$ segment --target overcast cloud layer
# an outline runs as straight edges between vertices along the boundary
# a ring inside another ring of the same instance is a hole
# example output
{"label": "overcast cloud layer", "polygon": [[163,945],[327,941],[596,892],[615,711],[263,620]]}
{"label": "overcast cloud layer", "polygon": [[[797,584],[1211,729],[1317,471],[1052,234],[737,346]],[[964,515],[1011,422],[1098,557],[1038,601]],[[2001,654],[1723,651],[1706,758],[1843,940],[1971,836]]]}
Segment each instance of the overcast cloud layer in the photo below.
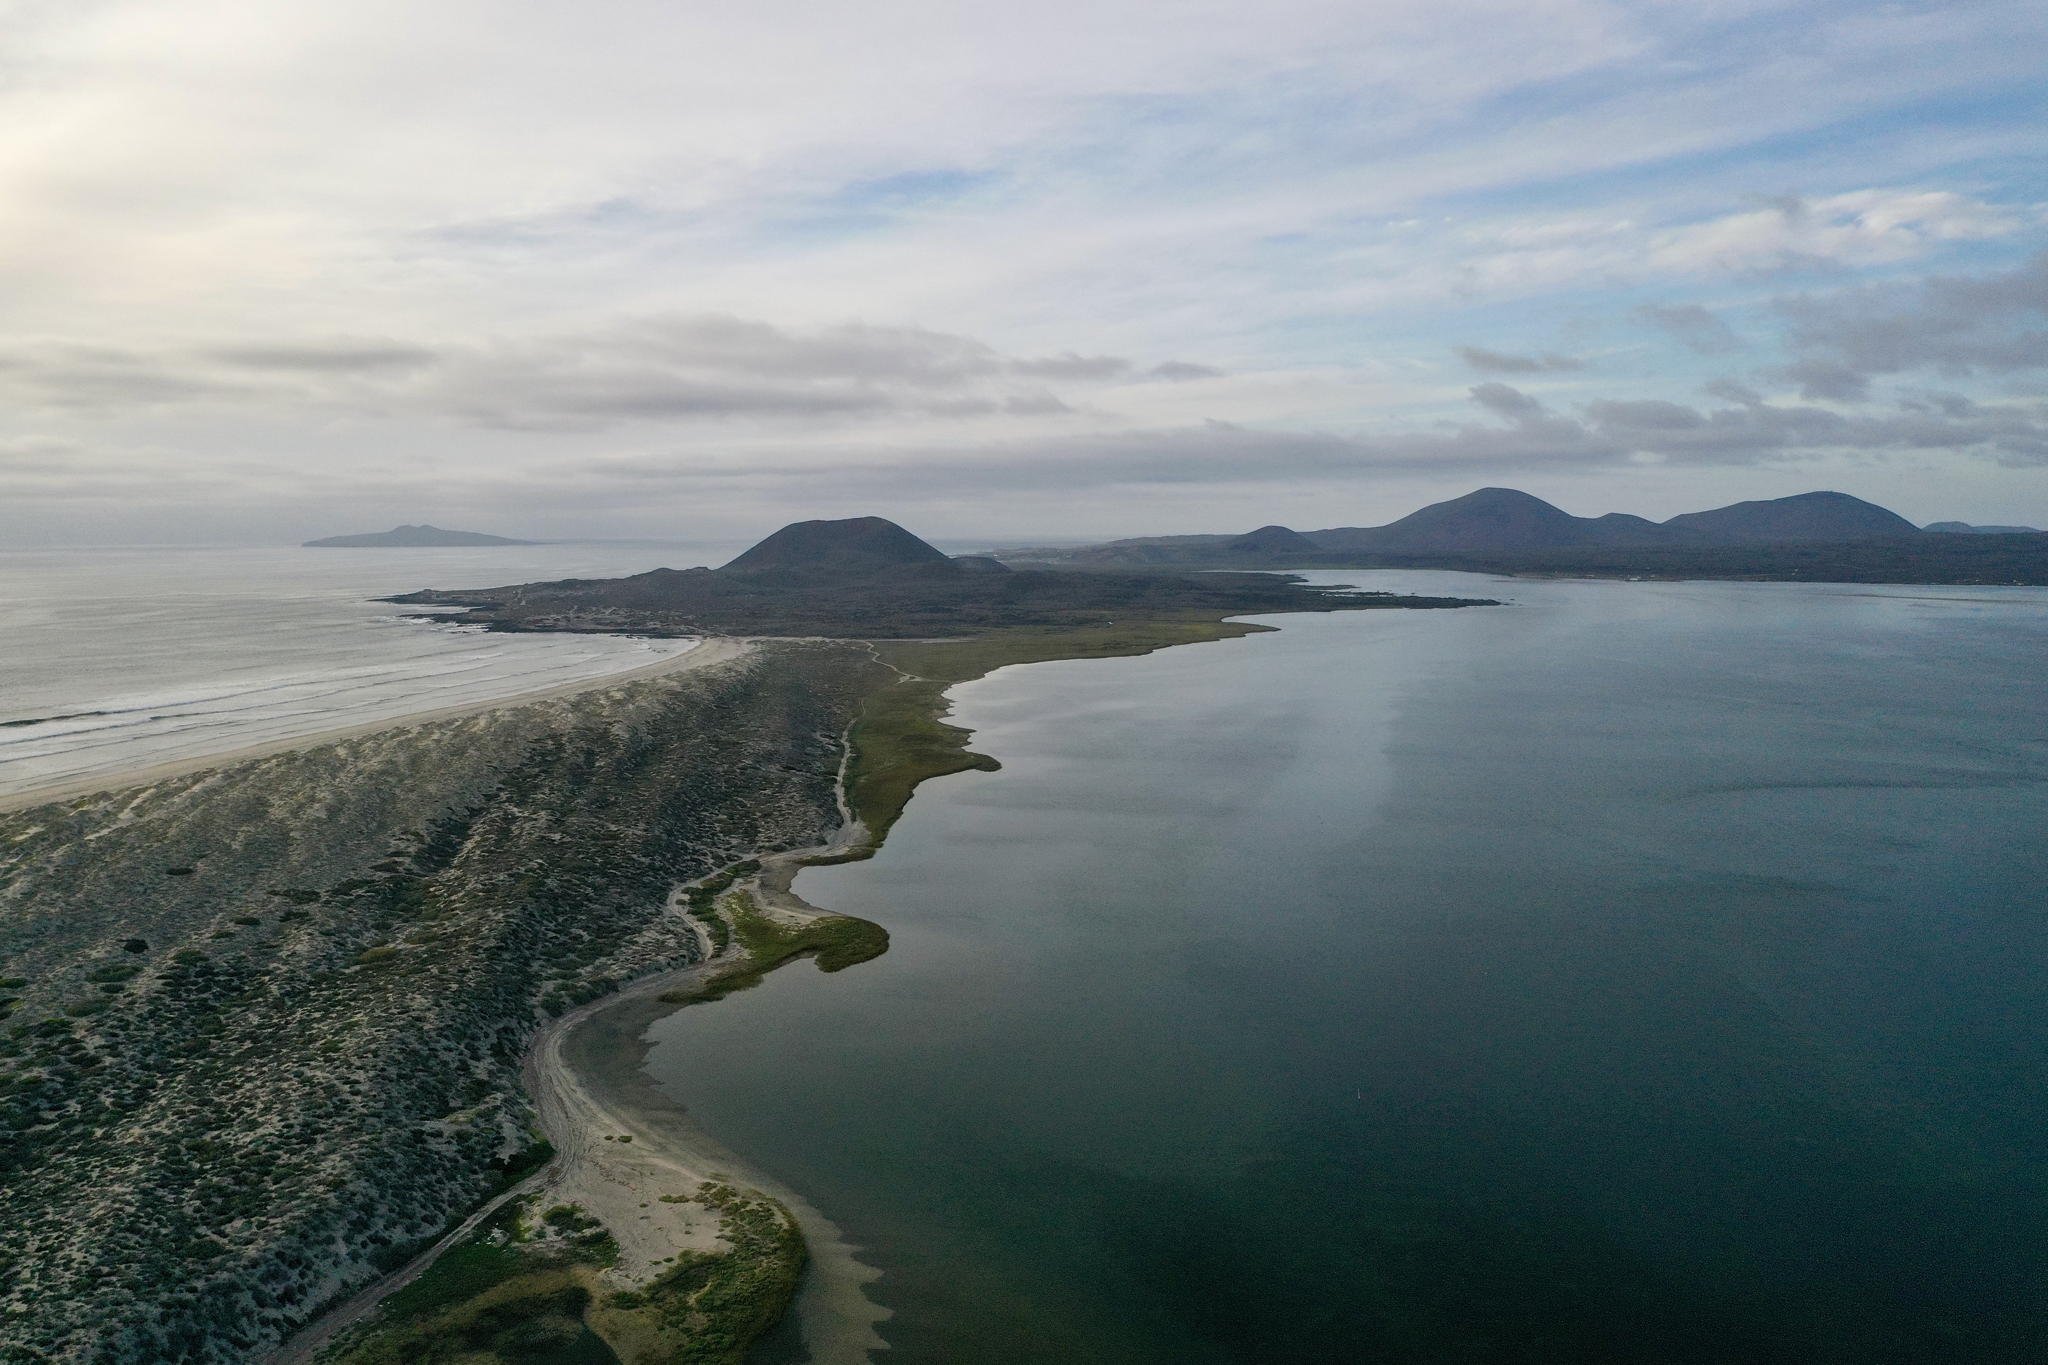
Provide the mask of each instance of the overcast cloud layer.
{"label": "overcast cloud layer", "polygon": [[1582,513],[1675,511],[1826,486],[1867,495],[1912,517],[2048,524],[2048,34],[2036,2],[1930,4],[1428,0],[1118,3],[681,6],[649,0],[258,3],[253,0],[0,2],[0,543],[288,539],[420,520],[530,536],[739,537],[797,516],[882,512],[935,536],[1081,535],[1373,523],[1484,483],[1519,485]]}

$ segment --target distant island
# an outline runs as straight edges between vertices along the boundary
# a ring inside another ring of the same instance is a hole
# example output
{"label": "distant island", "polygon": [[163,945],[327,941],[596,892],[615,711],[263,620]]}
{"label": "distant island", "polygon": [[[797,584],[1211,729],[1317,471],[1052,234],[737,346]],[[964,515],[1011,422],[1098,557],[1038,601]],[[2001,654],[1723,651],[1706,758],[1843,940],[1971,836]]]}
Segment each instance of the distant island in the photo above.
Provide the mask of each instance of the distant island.
{"label": "distant island", "polygon": [[426,524],[404,524],[389,531],[327,537],[303,542],[303,548],[372,548],[376,547],[429,548],[530,545],[534,542],[474,532],[445,529]]}
{"label": "distant island", "polygon": [[1077,630],[1165,618],[1210,621],[1250,613],[1476,605],[1465,599],[1335,591],[1271,573],[1192,572],[1012,567],[986,556],[952,558],[896,524],[878,516],[792,523],[720,568],[659,569],[618,579],[575,579],[475,589],[430,589],[386,599],[396,604],[468,607],[460,620],[498,630],[903,639],[959,637],[1009,628]]}
{"label": "distant island", "polygon": [[2048,584],[2048,535],[2025,528],[1937,522],[1925,530],[1883,507],[1841,492],[1819,491],[1683,514],[1658,522],[1621,512],[1581,518],[1517,489],[1488,488],[1428,506],[1386,525],[1300,531],[1272,524],[1247,533],[1138,538],[1076,548],[1022,548],[997,552],[1005,563],[1097,568],[1437,568],[1503,573],[1622,577],[1971,584]]}

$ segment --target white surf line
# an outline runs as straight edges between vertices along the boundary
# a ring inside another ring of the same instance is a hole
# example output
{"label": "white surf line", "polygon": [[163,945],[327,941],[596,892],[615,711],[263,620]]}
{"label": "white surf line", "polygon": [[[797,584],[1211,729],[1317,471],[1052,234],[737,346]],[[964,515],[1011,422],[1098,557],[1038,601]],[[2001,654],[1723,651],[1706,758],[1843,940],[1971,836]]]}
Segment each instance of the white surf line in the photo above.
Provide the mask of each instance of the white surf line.
{"label": "white surf line", "polygon": [[255,744],[204,755],[194,755],[127,770],[57,779],[52,783],[0,795],[0,814],[45,804],[146,785],[335,742],[563,697],[671,673],[712,666],[745,656],[756,647],[750,638],[706,637],[690,649],[656,662],[499,697],[448,705]]}

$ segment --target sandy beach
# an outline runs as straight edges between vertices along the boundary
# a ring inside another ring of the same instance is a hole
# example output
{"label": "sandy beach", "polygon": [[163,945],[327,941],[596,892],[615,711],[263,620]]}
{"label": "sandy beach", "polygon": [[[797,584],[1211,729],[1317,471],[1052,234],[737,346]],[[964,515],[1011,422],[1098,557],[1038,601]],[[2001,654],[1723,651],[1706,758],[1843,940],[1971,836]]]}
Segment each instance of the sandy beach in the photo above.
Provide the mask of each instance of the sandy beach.
{"label": "sandy beach", "polygon": [[742,656],[752,647],[749,640],[710,636],[685,652],[646,665],[540,689],[414,712],[203,755],[196,755],[134,769],[63,780],[17,792],[0,794],[0,814],[103,792],[142,786],[343,740],[606,688],[641,679],[702,668]]}
{"label": "sandy beach", "polygon": [[[882,1272],[862,1262],[839,1228],[793,1190],[750,1166],[693,1123],[685,1108],[654,1082],[645,1070],[650,1026],[689,1004],[677,1002],[735,964],[730,952],[719,956],[699,933],[707,958],[686,968],[645,977],[546,1024],[531,1043],[522,1070],[541,1130],[556,1152],[546,1167],[482,1206],[428,1250],[315,1321],[270,1357],[274,1365],[303,1365],[410,1282],[508,1200],[534,1195],[537,1206],[574,1205],[604,1224],[618,1244],[618,1261],[607,1274],[622,1286],[644,1283],[678,1254],[719,1249],[718,1214],[692,1197],[705,1182],[724,1183],[769,1196],[787,1208],[803,1234],[807,1256],[803,1285],[790,1307],[814,1365],[864,1365],[885,1344],[875,1329],[889,1314],[863,1291]],[[829,845],[763,856],[759,874],[736,883],[779,921],[797,923],[824,913],[796,896],[790,884],[806,861],[840,854],[866,835],[859,823],[849,821]],[[683,918],[683,887],[670,898],[669,913]]]}
{"label": "sandy beach", "polygon": [[804,1283],[792,1308],[814,1365],[863,1365],[884,1344],[874,1327],[888,1315],[863,1292],[881,1272],[863,1263],[838,1227],[792,1190],[750,1166],[699,1128],[680,1105],[645,1072],[648,1027],[682,1007],[660,999],[726,964],[716,961],[644,982],[577,1012],[544,1034],[529,1061],[528,1076],[545,1132],[558,1149],[557,1163],[538,1179],[544,1202],[576,1203],[611,1228],[621,1247],[620,1272],[628,1279],[643,1274],[652,1261],[684,1249],[703,1248],[715,1234],[699,1204],[662,1204],[657,1194],[693,1191],[703,1181],[724,1181],[768,1195],[789,1209],[803,1232],[808,1257]]}

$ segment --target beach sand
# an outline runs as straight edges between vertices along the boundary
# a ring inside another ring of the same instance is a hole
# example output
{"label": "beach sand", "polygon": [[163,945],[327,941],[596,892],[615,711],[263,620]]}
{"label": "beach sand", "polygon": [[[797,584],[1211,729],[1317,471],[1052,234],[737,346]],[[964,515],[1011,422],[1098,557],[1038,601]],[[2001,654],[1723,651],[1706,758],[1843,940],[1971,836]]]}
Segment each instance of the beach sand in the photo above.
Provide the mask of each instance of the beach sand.
{"label": "beach sand", "polygon": [[[747,1164],[704,1132],[644,1070],[648,1028],[680,1007],[659,997],[702,981],[707,966],[703,964],[632,986],[571,1016],[544,1036],[529,1062],[529,1082],[547,1134],[558,1150],[557,1171],[542,1181],[542,1202],[576,1203],[606,1224],[621,1243],[621,1271],[636,1278],[649,1260],[705,1244],[705,1209],[695,1203],[662,1205],[658,1193],[690,1193],[703,1181],[722,1181],[767,1195],[788,1208],[804,1235],[808,1258],[803,1286],[791,1307],[814,1365],[864,1365],[884,1344],[874,1329],[888,1314],[863,1292],[881,1272],[863,1263],[837,1227],[793,1191]],[[604,1140],[631,1135],[632,1143]]]}
{"label": "beach sand", "polygon": [[[803,1283],[789,1308],[813,1365],[867,1365],[874,1350],[887,1349],[875,1327],[890,1315],[864,1292],[882,1272],[862,1262],[839,1228],[794,1191],[749,1165],[702,1130],[645,1069],[651,1026],[689,1004],[678,1002],[736,964],[732,955],[717,956],[698,930],[707,958],[691,966],[643,978],[544,1025],[531,1044],[522,1070],[541,1130],[556,1152],[545,1168],[480,1208],[426,1252],[311,1323],[270,1358],[274,1365],[302,1365],[378,1308],[509,1199],[534,1196],[536,1207],[571,1204],[604,1224],[619,1245],[619,1259],[607,1274],[622,1286],[645,1283],[675,1255],[719,1249],[719,1214],[693,1197],[709,1181],[772,1197],[789,1211],[803,1234],[807,1256]],[[867,838],[864,827],[849,818],[827,845],[762,856],[760,872],[735,884],[774,918],[790,924],[823,915],[790,889],[798,869],[815,859],[839,857]],[[683,916],[685,887],[670,896],[669,913]]]}
{"label": "beach sand", "polygon": [[748,640],[712,636],[685,652],[642,666],[526,692],[399,715],[205,755],[195,755],[140,768],[64,780],[18,792],[0,794],[0,813],[117,790],[142,786],[298,750],[387,731],[611,687],[644,678],[706,667],[742,656],[752,647]]}

